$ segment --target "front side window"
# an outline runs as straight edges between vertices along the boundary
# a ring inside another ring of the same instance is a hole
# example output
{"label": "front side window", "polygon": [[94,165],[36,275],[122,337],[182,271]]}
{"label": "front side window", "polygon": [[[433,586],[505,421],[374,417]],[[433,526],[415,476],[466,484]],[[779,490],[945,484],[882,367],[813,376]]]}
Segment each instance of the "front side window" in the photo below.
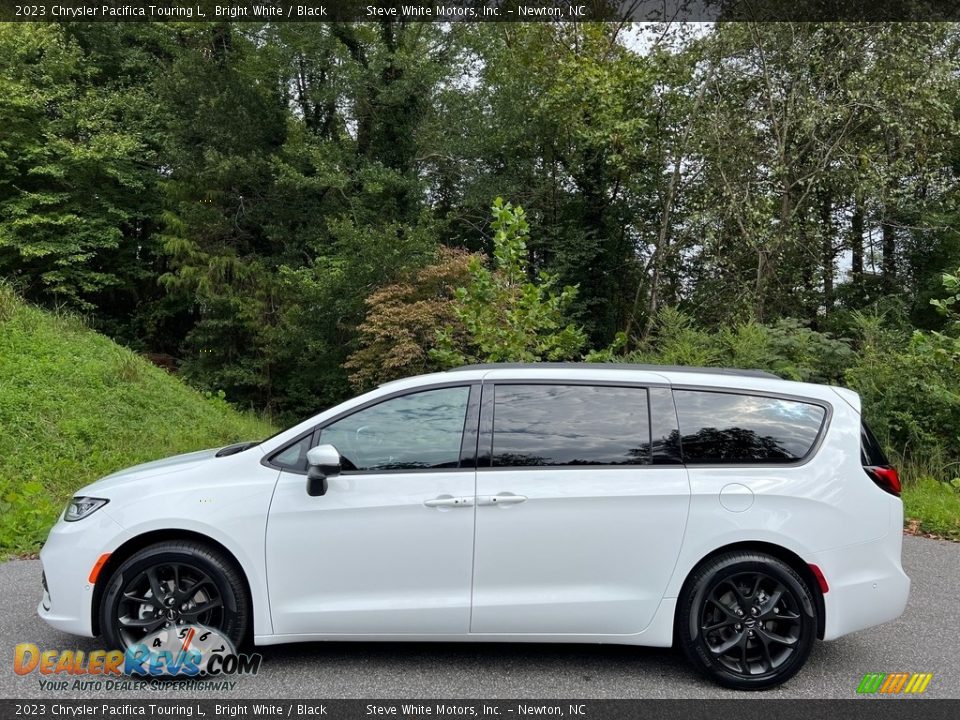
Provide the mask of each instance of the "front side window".
{"label": "front side window", "polygon": [[384,471],[458,467],[469,392],[469,387],[452,387],[424,391],[391,399],[351,414],[322,429],[319,443],[334,445],[343,457],[343,470]]}
{"label": "front side window", "polygon": [[496,467],[608,465],[641,465],[650,463],[650,430],[647,391],[642,388],[568,385],[496,385],[494,402],[492,465]]}
{"label": "front side window", "polygon": [[824,421],[825,411],[823,407],[810,403],[760,396],[707,391],[675,390],[674,395],[679,421],[683,459],[688,464],[761,464],[794,462],[806,456],[814,445]]}

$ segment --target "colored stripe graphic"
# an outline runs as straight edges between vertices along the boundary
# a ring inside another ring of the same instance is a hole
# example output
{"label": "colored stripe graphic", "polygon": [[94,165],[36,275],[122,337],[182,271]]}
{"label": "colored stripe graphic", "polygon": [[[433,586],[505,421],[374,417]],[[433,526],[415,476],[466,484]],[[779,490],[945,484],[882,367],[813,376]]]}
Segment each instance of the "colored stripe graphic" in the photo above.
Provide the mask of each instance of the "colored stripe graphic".
{"label": "colored stripe graphic", "polygon": [[923,693],[926,689],[933,677],[933,673],[920,673],[913,676],[918,679],[913,688],[910,692],[915,693]]}
{"label": "colored stripe graphic", "polygon": [[886,675],[882,673],[868,673],[863,678],[857,689],[857,693],[871,694],[878,691]]}
{"label": "colored stripe graphic", "polygon": [[891,694],[899,693],[909,676],[909,673],[891,673],[881,688],[880,692]]}
{"label": "colored stripe graphic", "polygon": [[866,673],[857,688],[856,692],[862,694],[871,694],[875,693],[888,694],[919,694],[924,692],[933,678],[933,673],[911,673],[901,672],[899,673]]}

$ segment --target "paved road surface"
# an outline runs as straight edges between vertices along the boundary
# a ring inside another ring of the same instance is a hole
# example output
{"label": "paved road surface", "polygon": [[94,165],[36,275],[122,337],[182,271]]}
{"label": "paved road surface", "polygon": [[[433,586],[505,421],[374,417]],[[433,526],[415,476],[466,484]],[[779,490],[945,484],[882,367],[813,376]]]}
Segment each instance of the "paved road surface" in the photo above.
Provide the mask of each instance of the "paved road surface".
{"label": "paved road surface", "polygon": [[[332,698],[705,698],[744,695],[725,691],[693,674],[675,651],[615,646],[375,643],[315,643],[258,649],[265,657],[260,675],[240,679],[229,697]],[[850,697],[865,672],[933,672],[935,676],[926,692],[927,697],[960,697],[960,545],[907,536],[904,548],[904,567],[914,581],[909,606],[899,621],[828,643],[817,643],[806,668],[783,688],[747,697],[817,698]],[[34,613],[39,596],[39,561],[14,561],[0,565],[0,698],[90,698],[83,692],[42,693],[36,674],[20,677],[12,672],[13,648],[19,642],[35,642],[43,649],[97,649],[97,641],[67,636],[48,627]],[[137,697],[171,697],[169,690],[104,694],[117,699]],[[190,697],[197,694],[176,692],[177,696]]]}

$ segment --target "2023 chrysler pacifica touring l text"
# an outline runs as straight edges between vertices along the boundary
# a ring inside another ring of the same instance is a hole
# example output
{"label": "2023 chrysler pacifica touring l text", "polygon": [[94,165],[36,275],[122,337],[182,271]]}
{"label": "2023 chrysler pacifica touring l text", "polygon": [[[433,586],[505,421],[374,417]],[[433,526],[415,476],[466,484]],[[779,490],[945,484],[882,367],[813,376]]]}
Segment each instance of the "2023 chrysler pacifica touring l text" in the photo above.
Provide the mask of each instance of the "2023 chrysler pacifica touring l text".
{"label": "2023 chrysler pacifica touring l text", "polygon": [[801,669],[816,638],[828,640],[898,618],[905,606],[911,582],[901,569],[902,513],[899,479],[861,418],[860,399],[847,389],[784,381],[766,373],[620,365],[537,364],[475,366],[388,383],[263,441],[183,455],[118,472],[79,490],[52,531],[41,553],[45,586],[38,613],[53,627],[83,636],[103,635],[108,647],[127,648],[170,624],[196,623],[259,645],[316,640],[505,641],[679,645],[694,667],[724,685],[751,690],[781,683]]}

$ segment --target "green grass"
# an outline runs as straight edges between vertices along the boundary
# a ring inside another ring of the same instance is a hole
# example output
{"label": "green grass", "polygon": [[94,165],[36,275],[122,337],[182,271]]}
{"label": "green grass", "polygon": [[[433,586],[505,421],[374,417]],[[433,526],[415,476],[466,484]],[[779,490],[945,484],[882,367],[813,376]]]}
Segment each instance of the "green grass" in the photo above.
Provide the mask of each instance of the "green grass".
{"label": "green grass", "polygon": [[75,317],[51,314],[21,302],[9,288],[0,284],[0,556],[36,551],[66,501],[77,488],[119,469],[157,458],[271,435],[275,428],[252,414],[238,412],[222,399],[203,395],[129,350],[88,329]]}
{"label": "green grass", "polygon": [[924,447],[922,452],[915,452],[907,459],[893,452],[890,459],[900,471],[902,482],[902,497],[904,504],[905,525],[911,532],[960,541],[960,469],[960,463],[953,459],[949,453],[936,446]]}
{"label": "green grass", "polygon": [[960,542],[960,487],[927,477],[921,477],[904,483],[902,494],[906,526],[914,532],[938,536]]}

